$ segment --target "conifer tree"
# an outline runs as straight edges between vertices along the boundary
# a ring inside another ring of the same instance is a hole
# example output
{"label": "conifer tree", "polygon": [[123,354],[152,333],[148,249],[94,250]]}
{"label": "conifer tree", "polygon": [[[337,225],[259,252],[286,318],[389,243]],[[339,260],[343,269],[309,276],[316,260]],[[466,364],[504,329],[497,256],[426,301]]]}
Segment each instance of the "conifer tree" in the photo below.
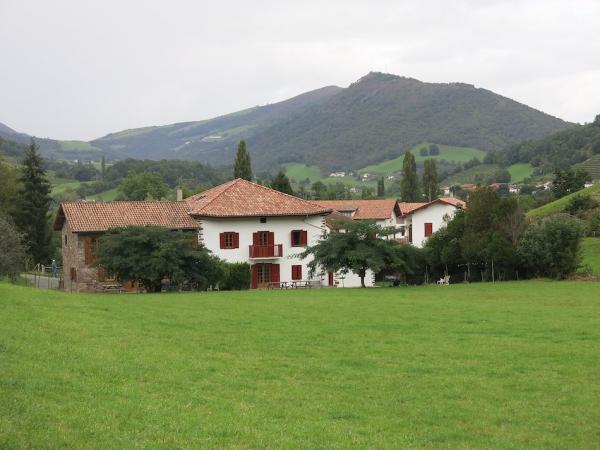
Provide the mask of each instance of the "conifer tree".
{"label": "conifer tree", "polygon": [[385,197],[385,185],[384,178],[383,176],[378,180],[377,185],[377,196],[381,198]]}
{"label": "conifer tree", "polygon": [[423,182],[422,180],[424,194],[430,202],[438,197],[438,192],[437,169],[435,160],[431,159],[427,159],[424,163]]}
{"label": "conifer tree", "polygon": [[279,171],[275,178],[271,181],[270,187],[275,190],[291,195],[294,195],[293,189],[292,189],[289,178],[285,174],[283,171]]}
{"label": "conifer tree", "polygon": [[51,234],[48,221],[51,199],[49,195],[50,187],[45,171],[42,167],[42,159],[38,152],[37,144],[32,140],[30,146],[26,151],[20,178],[21,186],[16,202],[15,215],[15,221],[18,231],[23,234],[29,253],[36,263],[48,263],[52,255],[51,242]]}
{"label": "conifer tree", "polygon": [[401,189],[401,197],[403,202],[418,202],[420,199],[416,163],[414,156],[409,150],[405,154],[403,161]]}
{"label": "conifer tree", "polygon": [[101,179],[103,179],[105,178],[106,166],[106,162],[104,154],[101,159]]}
{"label": "conifer tree", "polygon": [[241,178],[250,181],[252,180],[252,173],[250,156],[246,148],[245,140],[241,140],[238,146],[234,167],[234,178]]}

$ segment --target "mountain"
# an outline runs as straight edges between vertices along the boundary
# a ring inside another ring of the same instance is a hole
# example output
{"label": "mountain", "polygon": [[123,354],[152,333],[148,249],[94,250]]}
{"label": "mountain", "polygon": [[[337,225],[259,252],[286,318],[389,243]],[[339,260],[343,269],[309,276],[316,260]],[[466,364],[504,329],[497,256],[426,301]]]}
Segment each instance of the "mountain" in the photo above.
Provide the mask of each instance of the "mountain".
{"label": "mountain", "polygon": [[379,73],[370,73],[346,88],[330,86],[308,92],[282,102],[252,108],[208,120],[132,129],[110,134],[90,142],[41,140],[40,145],[43,154],[66,158],[98,158],[101,153],[110,159],[137,158],[162,159],[191,159],[213,164],[232,164],[238,141],[245,138],[253,160],[255,171],[274,171],[282,164],[294,162],[316,165],[323,169],[355,169],[397,157],[413,146],[425,142],[490,150],[501,149],[524,140],[536,139],[570,127],[569,123],[487,90],[461,83],[426,83],[414,79]]}

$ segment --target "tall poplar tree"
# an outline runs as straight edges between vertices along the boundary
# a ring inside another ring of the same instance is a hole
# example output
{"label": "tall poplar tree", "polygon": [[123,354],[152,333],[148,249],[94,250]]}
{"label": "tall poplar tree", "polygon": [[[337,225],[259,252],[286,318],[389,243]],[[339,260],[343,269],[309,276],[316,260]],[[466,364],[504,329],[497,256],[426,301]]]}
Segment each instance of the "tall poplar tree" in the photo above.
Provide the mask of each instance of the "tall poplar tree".
{"label": "tall poplar tree", "polygon": [[252,180],[252,173],[250,156],[246,148],[245,140],[241,140],[238,146],[234,167],[234,178],[241,178],[250,181]]}
{"label": "tall poplar tree", "polygon": [[385,197],[385,185],[384,178],[383,176],[378,180],[377,185],[377,196],[381,198]]}
{"label": "tall poplar tree", "polygon": [[409,150],[405,154],[403,161],[401,188],[401,197],[403,202],[418,202],[420,198],[416,165],[415,157]]}
{"label": "tall poplar tree", "polygon": [[23,234],[29,253],[33,258],[35,263],[48,263],[52,255],[51,240],[51,233],[48,220],[51,201],[50,194],[50,186],[45,171],[42,167],[42,159],[38,152],[37,144],[32,140],[30,146],[25,152],[20,180],[21,186],[16,200],[15,215],[15,222],[19,231]]}
{"label": "tall poplar tree", "polygon": [[438,197],[438,189],[437,170],[436,163],[434,159],[427,159],[424,163],[424,169],[422,182],[424,195],[426,196],[429,202],[430,202]]}

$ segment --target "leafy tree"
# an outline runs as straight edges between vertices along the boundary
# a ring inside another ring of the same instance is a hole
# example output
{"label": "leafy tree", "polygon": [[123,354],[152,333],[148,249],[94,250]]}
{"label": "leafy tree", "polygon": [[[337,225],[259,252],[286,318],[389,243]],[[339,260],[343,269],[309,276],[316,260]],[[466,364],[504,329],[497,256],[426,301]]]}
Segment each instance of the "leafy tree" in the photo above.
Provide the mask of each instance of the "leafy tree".
{"label": "leafy tree", "polygon": [[122,182],[119,187],[119,200],[137,200],[137,201],[153,199],[154,200],[160,200],[166,197],[169,192],[169,188],[164,182],[158,173],[146,173],[138,174],[134,172],[130,172],[126,178]]}
{"label": "leafy tree", "polygon": [[0,277],[7,277],[12,280],[16,280],[24,268],[26,256],[26,250],[23,241],[23,236],[19,233],[11,222],[7,218],[0,215],[0,236],[3,236],[0,240]]}
{"label": "leafy tree", "polygon": [[430,202],[438,197],[438,181],[437,168],[435,160],[431,159],[427,159],[424,163],[423,181],[422,181],[424,193],[428,200]]}
{"label": "leafy tree", "polygon": [[382,176],[377,182],[377,197],[381,198],[385,197],[385,186],[384,177]]}
{"label": "leafy tree", "polygon": [[344,221],[341,231],[333,231],[328,234],[316,244],[307,248],[299,257],[304,259],[312,255],[312,259],[308,264],[311,276],[317,272],[328,271],[345,273],[354,272],[361,278],[361,287],[365,287],[364,280],[368,269],[377,272],[385,267],[399,268],[406,270],[410,267],[409,263],[402,258],[402,251],[397,249],[402,246],[395,241],[382,239],[383,236],[393,233],[395,230],[387,230],[369,221]]}
{"label": "leafy tree", "polygon": [[29,253],[35,262],[47,262],[51,257],[52,252],[51,243],[51,233],[48,220],[51,203],[50,192],[50,186],[45,171],[42,167],[42,159],[38,152],[37,144],[32,140],[30,146],[26,151],[21,174],[19,180],[21,185],[16,199],[14,216],[17,229],[23,234]]}
{"label": "leafy tree", "polygon": [[225,290],[245,290],[249,288],[251,284],[251,269],[249,264],[245,263],[225,263],[224,266],[225,270],[225,274],[222,289]]}
{"label": "leafy tree", "polygon": [[497,169],[492,176],[491,182],[496,183],[508,183],[511,181],[511,177],[510,172],[506,169]]}
{"label": "leafy tree", "polygon": [[17,197],[17,192],[19,191],[18,180],[16,172],[13,168],[2,160],[2,156],[0,153],[0,213],[4,213],[8,216],[12,216],[14,214],[15,200]]}
{"label": "leafy tree", "polygon": [[403,202],[416,202],[420,200],[416,163],[414,156],[409,150],[405,155],[403,161],[401,188],[401,197]]}
{"label": "leafy tree", "polygon": [[440,154],[440,152],[439,147],[435,144],[431,144],[429,147],[429,155],[434,156],[436,156]]}
{"label": "leafy tree", "polygon": [[221,261],[215,257],[204,247],[198,247],[193,244],[197,238],[195,233],[183,232],[175,232],[164,228],[148,226],[134,226],[111,230],[100,237],[97,251],[98,260],[93,265],[104,268],[108,273],[115,275],[120,281],[135,280],[140,280],[145,288],[151,292],[159,292],[161,287],[161,280],[168,278],[173,283],[188,281],[195,283],[200,288],[219,282],[223,277],[223,267]]}
{"label": "leafy tree", "polygon": [[269,186],[273,189],[290,195],[294,195],[294,193],[290,183],[289,179],[283,171],[279,171],[275,178],[274,178]]}
{"label": "leafy tree", "polygon": [[590,179],[589,175],[585,170],[580,168],[576,170],[570,167],[565,169],[557,169],[555,172],[555,177],[553,183],[552,190],[556,198],[560,198],[570,193],[576,192],[584,188],[586,181]]}
{"label": "leafy tree", "polygon": [[234,166],[234,178],[241,178],[252,182],[253,175],[252,177],[251,161],[250,156],[246,148],[246,144],[244,140],[241,140],[239,143],[236,155]]}
{"label": "leafy tree", "polygon": [[325,199],[327,196],[327,185],[320,181],[316,181],[318,182],[313,183],[311,187],[312,190],[316,199]]}
{"label": "leafy tree", "polygon": [[530,226],[519,243],[518,252],[525,268],[534,276],[546,276],[560,279],[572,274],[577,270],[581,258],[580,254],[581,240],[583,236],[583,228],[580,220],[560,213]]}
{"label": "leafy tree", "polygon": [[361,189],[361,199],[365,200],[368,199],[372,199],[373,197],[373,189],[367,186],[362,186]]}
{"label": "leafy tree", "polygon": [[593,209],[598,207],[598,202],[593,198],[589,195],[584,195],[578,194],[569,199],[567,206],[566,206],[564,211],[572,215],[575,215],[581,212]]}

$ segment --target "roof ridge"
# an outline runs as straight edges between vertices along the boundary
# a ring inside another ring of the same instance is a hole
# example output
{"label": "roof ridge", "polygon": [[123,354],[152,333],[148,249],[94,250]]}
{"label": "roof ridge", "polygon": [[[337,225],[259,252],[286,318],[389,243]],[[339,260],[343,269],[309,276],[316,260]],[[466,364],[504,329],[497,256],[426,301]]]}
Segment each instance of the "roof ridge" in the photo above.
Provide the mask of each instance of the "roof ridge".
{"label": "roof ridge", "polygon": [[[229,183],[225,188],[221,189],[221,191],[209,201],[204,205],[202,206],[202,210],[203,209],[211,204],[218,198],[231,188],[233,186],[243,179],[241,178],[237,178],[227,183]],[[193,214],[195,213],[195,209],[190,209]],[[210,189],[214,189],[219,186],[215,186],[217,187],[212,188]]]}

